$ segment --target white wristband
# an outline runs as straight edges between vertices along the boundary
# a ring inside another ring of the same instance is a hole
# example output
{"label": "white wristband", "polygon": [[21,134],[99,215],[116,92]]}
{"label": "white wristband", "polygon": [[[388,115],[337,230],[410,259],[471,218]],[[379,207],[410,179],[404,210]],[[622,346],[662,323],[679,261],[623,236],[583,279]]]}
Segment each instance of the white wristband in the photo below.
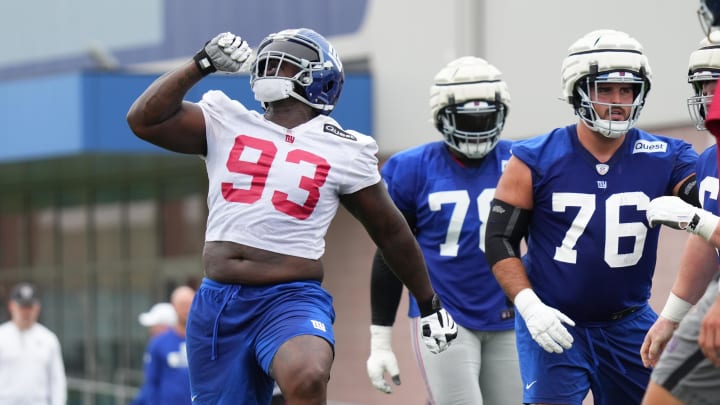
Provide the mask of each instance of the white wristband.
{"label": "white wristband", "polygon": [[525,313],[528,308],[537,304],[543,304],[539,298],[531,288],[525,288],[518,292],[513,300],[513,301],[518,311],[525,320]]}
{"label": "white wristband", "polygon": [[669,296],[663,309],[660,316],[674,322],[679,323],[682,319],[687,313],[693,305],[690,303],[675,295],[674,293],[670,292]]}
{"label": "white wristband", "polygon": [[695,214],[697,221],[693,218],[693,223],[690,224],[687,229],[689,232],[694,233],[709,241],[714,233],[717,226],[720,221],[720,217],[716,216],[708,211],[698,210]]}
{"label": "white wristband", "polygon": [[392,326],[370,325],[371,343],[371,350],[392,350],[391,344],[392,342]]}

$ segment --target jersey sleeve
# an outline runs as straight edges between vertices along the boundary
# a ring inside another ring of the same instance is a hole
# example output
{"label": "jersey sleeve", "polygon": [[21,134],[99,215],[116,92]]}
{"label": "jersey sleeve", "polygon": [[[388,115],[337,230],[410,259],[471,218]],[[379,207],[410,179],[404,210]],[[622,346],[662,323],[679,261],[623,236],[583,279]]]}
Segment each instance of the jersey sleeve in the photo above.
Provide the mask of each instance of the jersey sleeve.
{"label": "jersey sleeve", "polygon": [[144,358],[144,387],[147,400],[150,404],[158,403],[159,388],[161,376],[161,372],[160,367],[162,366],[163,362],[160,340],[158,339],[163,335],[158,335],[149,342]]}
{"label": "jersey sleeve", "polygon": [[673,188],[680,183],[683,179],[696,172],[696,165],[698,158],[698,153],[693,149],[692,145],[684,141],[677,140],[676,147],[676,152],[675,165],[672,174],[671,183]]}
{"label": "jersey sleeve", "polygon": [[414,159],[405,159],[403,153],[399,153],[394,155],[386,162],[381,171],[383,179],[387,186],[389,195],[399,210],[405,214],[414,214],[417,210],[415,202],[416,191],[416,171],[413,170],[414,164]]}
{"label": "jersey sleeve", "polygon": [[345,180],[340,188],[340,194],[350,194],[378,183],[381,179],[378,167],[378,160],[377,156],[378,148],[377,144],[373,138],[353,131],[347,131],[358,138],[361,143],[358,148],[354,153],[355,155],[350,163]]}
{"label": "jersey sleeve", "polygon": [[511,156],[514,156],[528,166],[535,175],[540,171],[539,157],[543,152],[545,144],[548,138],[547,136],[536,136],[536,137],[520,140],[513,143],[511,147]]}
{"label": "jersey sleeve", "polygon": [[206,129],[206,137],[209,143],[221,133],[220,128],[226,122],[225,117],[233,115],[250,113],[248,109],[238,101],[230,99],[226,94],[218,90],[210,90],[204,94],[198,104],[202,109],[204,117]]}

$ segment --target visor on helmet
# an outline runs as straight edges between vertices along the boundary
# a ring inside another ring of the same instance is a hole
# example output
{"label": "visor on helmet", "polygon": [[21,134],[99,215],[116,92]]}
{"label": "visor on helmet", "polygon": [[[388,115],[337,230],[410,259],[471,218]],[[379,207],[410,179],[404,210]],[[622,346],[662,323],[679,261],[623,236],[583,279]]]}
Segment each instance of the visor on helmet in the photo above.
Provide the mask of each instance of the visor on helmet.
{"label": "visor on helmet", "polygon": [[597,84],[600,83],[629,83],[633,85],[633,94],[635,98],[640,94],[644,86],[644,80],[633,72],[620,70],[622,71],[607,72],[589,78],[588,82]]}
{"label": "visor on helmet", "polygon": [[455,129],[461,132],[481,134],[495,129],[498,123],[498,117],[504,117],[502,105],[498,109],[495,104],[482,100],[473,100],[464,104],[448,106],[441,110],[440,114],[445,115],[446,119],[451,120]]}
{"label": "visor on helmet", "polygon": [[291,55],[298,59],[304,59],[308,61],[315,62],[321,61],[317,50],[309,47],[304,44],[290,40],[284,41],[272,41],[264,47],[258,50],[258,55],[267,52],[276,52]]}

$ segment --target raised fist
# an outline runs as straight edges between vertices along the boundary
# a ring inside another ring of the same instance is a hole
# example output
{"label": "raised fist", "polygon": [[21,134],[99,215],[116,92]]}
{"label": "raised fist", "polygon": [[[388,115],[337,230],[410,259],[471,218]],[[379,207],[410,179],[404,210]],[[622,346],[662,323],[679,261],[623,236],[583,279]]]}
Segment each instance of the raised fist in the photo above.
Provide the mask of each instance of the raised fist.
{"label": "raised fist", "polygon": [[204,75],[217,71],[230,72],[239,72],[252,54],[252,50],[246,41],[240,37],[229,32],[225,32],[218,35],[207,43],[194,57],[196,64]]}

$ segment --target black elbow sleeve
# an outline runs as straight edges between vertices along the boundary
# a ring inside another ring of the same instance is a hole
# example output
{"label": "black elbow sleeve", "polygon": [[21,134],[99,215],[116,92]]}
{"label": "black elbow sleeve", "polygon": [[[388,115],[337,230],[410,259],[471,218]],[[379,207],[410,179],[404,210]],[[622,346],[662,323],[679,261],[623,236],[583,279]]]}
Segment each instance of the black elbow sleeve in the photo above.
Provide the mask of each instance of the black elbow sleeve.
{"label": "black elbow sleeve", "polygon": [[513,206],[498,199],[494,199],[491,204],[490,214],[487,221],[485,237],[485,254],[487,262],[491,268],[499,261],[510,257],[520,257],[520,243],[527,233],[528,228],[531,215],[531,211]]}
{"label": "black elbow sleeve", "polygon": [[678,191],[678,197],[684,201],[696,207],[701,208],[701,205],[699,195],[699,190],[698,188],[696,174],[693,174],[684,181],[680,187]]}

